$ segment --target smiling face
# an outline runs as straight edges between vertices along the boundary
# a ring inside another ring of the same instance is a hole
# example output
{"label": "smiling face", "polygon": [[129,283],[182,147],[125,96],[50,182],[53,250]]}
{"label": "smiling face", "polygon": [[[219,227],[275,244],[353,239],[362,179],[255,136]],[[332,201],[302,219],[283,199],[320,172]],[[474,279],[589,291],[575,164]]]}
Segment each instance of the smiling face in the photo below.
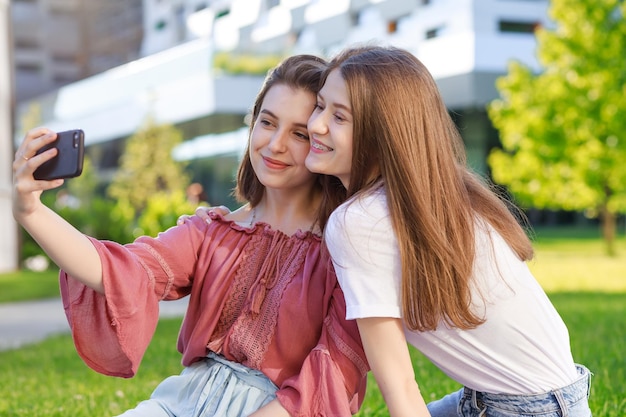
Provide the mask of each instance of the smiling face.
{"label": "smiling face", "polygon": [[331,175],[338,177],[344,186],[348,188],[352,163],[353,143],[353,116],[347,86],[338,69],[331,71],[317,97],[317,103],[313,112],[308,121],[308,128],[311,139],[310,152],[306,159],[306,167],[313,172]]}
{"label": "smiling face", "polygon": [[312,187],[315,181],[316,176],[307,169],[304,162],[310,147],[307,122],[315,103],[315,95],[303,89],[294,89],[282,84],[276,84],[270,88],[264,98],[257,118],[252,129],[250,137],[249,155],[253,169],[260,182],[267,188],[286,190],[307,186]]}

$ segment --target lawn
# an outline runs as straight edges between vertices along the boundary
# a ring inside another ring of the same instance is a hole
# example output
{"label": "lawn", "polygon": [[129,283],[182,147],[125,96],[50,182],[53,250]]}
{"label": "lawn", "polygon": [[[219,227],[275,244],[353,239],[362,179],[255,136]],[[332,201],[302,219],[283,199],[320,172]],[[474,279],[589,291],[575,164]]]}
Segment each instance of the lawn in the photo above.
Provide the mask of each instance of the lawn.
{"label": "lawn", "polygon": [[[613,258],[604,257],[602,243],[597,237],[586,235],[565,235],[558,231],[538,230],[536,244],[537,256],[530,266],[556,306],[569,328],[575,360],[588,366],[594,374],[590,401],[594,417],[623,417],[626,413],[626,320],[626,239],[620,238],[618,246],[619,257]],[[60,336],[14,351],[0,352],[0,393],[0,416],[109,416],[121,412],[148,397],[153,388],[165,377],[180,372],[180,355],[174,350],[180,319],[162,320],[136,377],[128,380],[103,376],[88,369],[77,356],[69,336]],[[460,387],[444,375],[419,353],[413,350],[412,354],[416,377],[427,400],[434,399]],[[0,288],[13,287],[12,294],[26,294],[28,290],[18,291],[17,287],[37,287],[39,295],[51,280],[56,287],[56,273],[11,276],[0,276]],[[387,416],[386,408],[374,381],[370,378],[367,395],[358,417]]]}

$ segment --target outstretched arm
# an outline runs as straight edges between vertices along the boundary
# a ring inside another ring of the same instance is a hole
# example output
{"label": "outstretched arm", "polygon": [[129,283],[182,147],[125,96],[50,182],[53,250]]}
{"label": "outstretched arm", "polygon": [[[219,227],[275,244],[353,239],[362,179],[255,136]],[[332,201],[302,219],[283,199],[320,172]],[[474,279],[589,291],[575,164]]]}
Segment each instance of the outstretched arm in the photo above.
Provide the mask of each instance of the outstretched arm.
{"label": "outstretched arm", "polygon": [[43,191],[57,188],[63,184],[63,180],[56,180],[46,181],[34,179],[33,173],[40,165],[56,156],[57,151],[54,147],[38,155],[35,153],[43,146],[54,141],[56,137],[56,133],[46,128],[36,128],[27,133],[23,142],[17,150],[13,164],[13,214],[15,218],[59,267],[72,276],[98,292],[103,293],[101,261],[96,250],[88,238],[52,210],[43,204],[40,197]]}
{"label": "outstretched arm", "polygon": [[430,415],[416,382],[409,352],[402,325],[401,319],[393,318],[365,318],[357,320],[363,346],[372,371],[388,408],[390,416],[394,417],[409,416],[425,417]]}

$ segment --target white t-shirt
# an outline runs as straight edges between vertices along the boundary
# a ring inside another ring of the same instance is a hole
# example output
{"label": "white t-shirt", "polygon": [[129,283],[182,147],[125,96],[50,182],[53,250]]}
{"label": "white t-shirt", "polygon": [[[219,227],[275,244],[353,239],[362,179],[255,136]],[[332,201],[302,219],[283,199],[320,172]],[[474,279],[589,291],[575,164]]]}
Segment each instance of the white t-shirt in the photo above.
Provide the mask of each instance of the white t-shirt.
{"label": "white t-shirt", "polygon": [[[577,379],[577,374],[571,353],[567,328],[546,295],[529,270],[494,229],[483,222],[476,222],[476,255],[472,279],[474,284],[473,309],[486,319],[485,323],[472,330],[462,330],[448,327],[442,322],[436,331],[416,332],[405,329],[406,339],[451,378],[468,387],[480,391],[495,393],[526,394],[543,392],[568,385]],[[401,318],[401,267],[397,242],[388,212],[384,188],[381,187],[372,193],[347,202],[332,213],[325,231],[325,237],[347,305],[347,318],[388,317]],[[486,302],[480,297],[479,292],[485,296]]]}

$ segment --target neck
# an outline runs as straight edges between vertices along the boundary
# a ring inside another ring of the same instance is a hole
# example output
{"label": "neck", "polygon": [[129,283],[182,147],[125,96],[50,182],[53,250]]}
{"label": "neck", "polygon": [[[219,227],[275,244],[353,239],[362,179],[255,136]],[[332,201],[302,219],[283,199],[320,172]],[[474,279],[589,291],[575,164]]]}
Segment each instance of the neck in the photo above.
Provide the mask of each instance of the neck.
{"label": "neck", "polygon": [[260,221],[271,225],[274,229],[279,230],[288,235],[291,235],[299,230],[316,232],[315,223],[320,202],[321,202],[321,194],[317,192],[301,196],[272,193],[269,189],[258,205],[254,207],[255,216],[255,221]]}

